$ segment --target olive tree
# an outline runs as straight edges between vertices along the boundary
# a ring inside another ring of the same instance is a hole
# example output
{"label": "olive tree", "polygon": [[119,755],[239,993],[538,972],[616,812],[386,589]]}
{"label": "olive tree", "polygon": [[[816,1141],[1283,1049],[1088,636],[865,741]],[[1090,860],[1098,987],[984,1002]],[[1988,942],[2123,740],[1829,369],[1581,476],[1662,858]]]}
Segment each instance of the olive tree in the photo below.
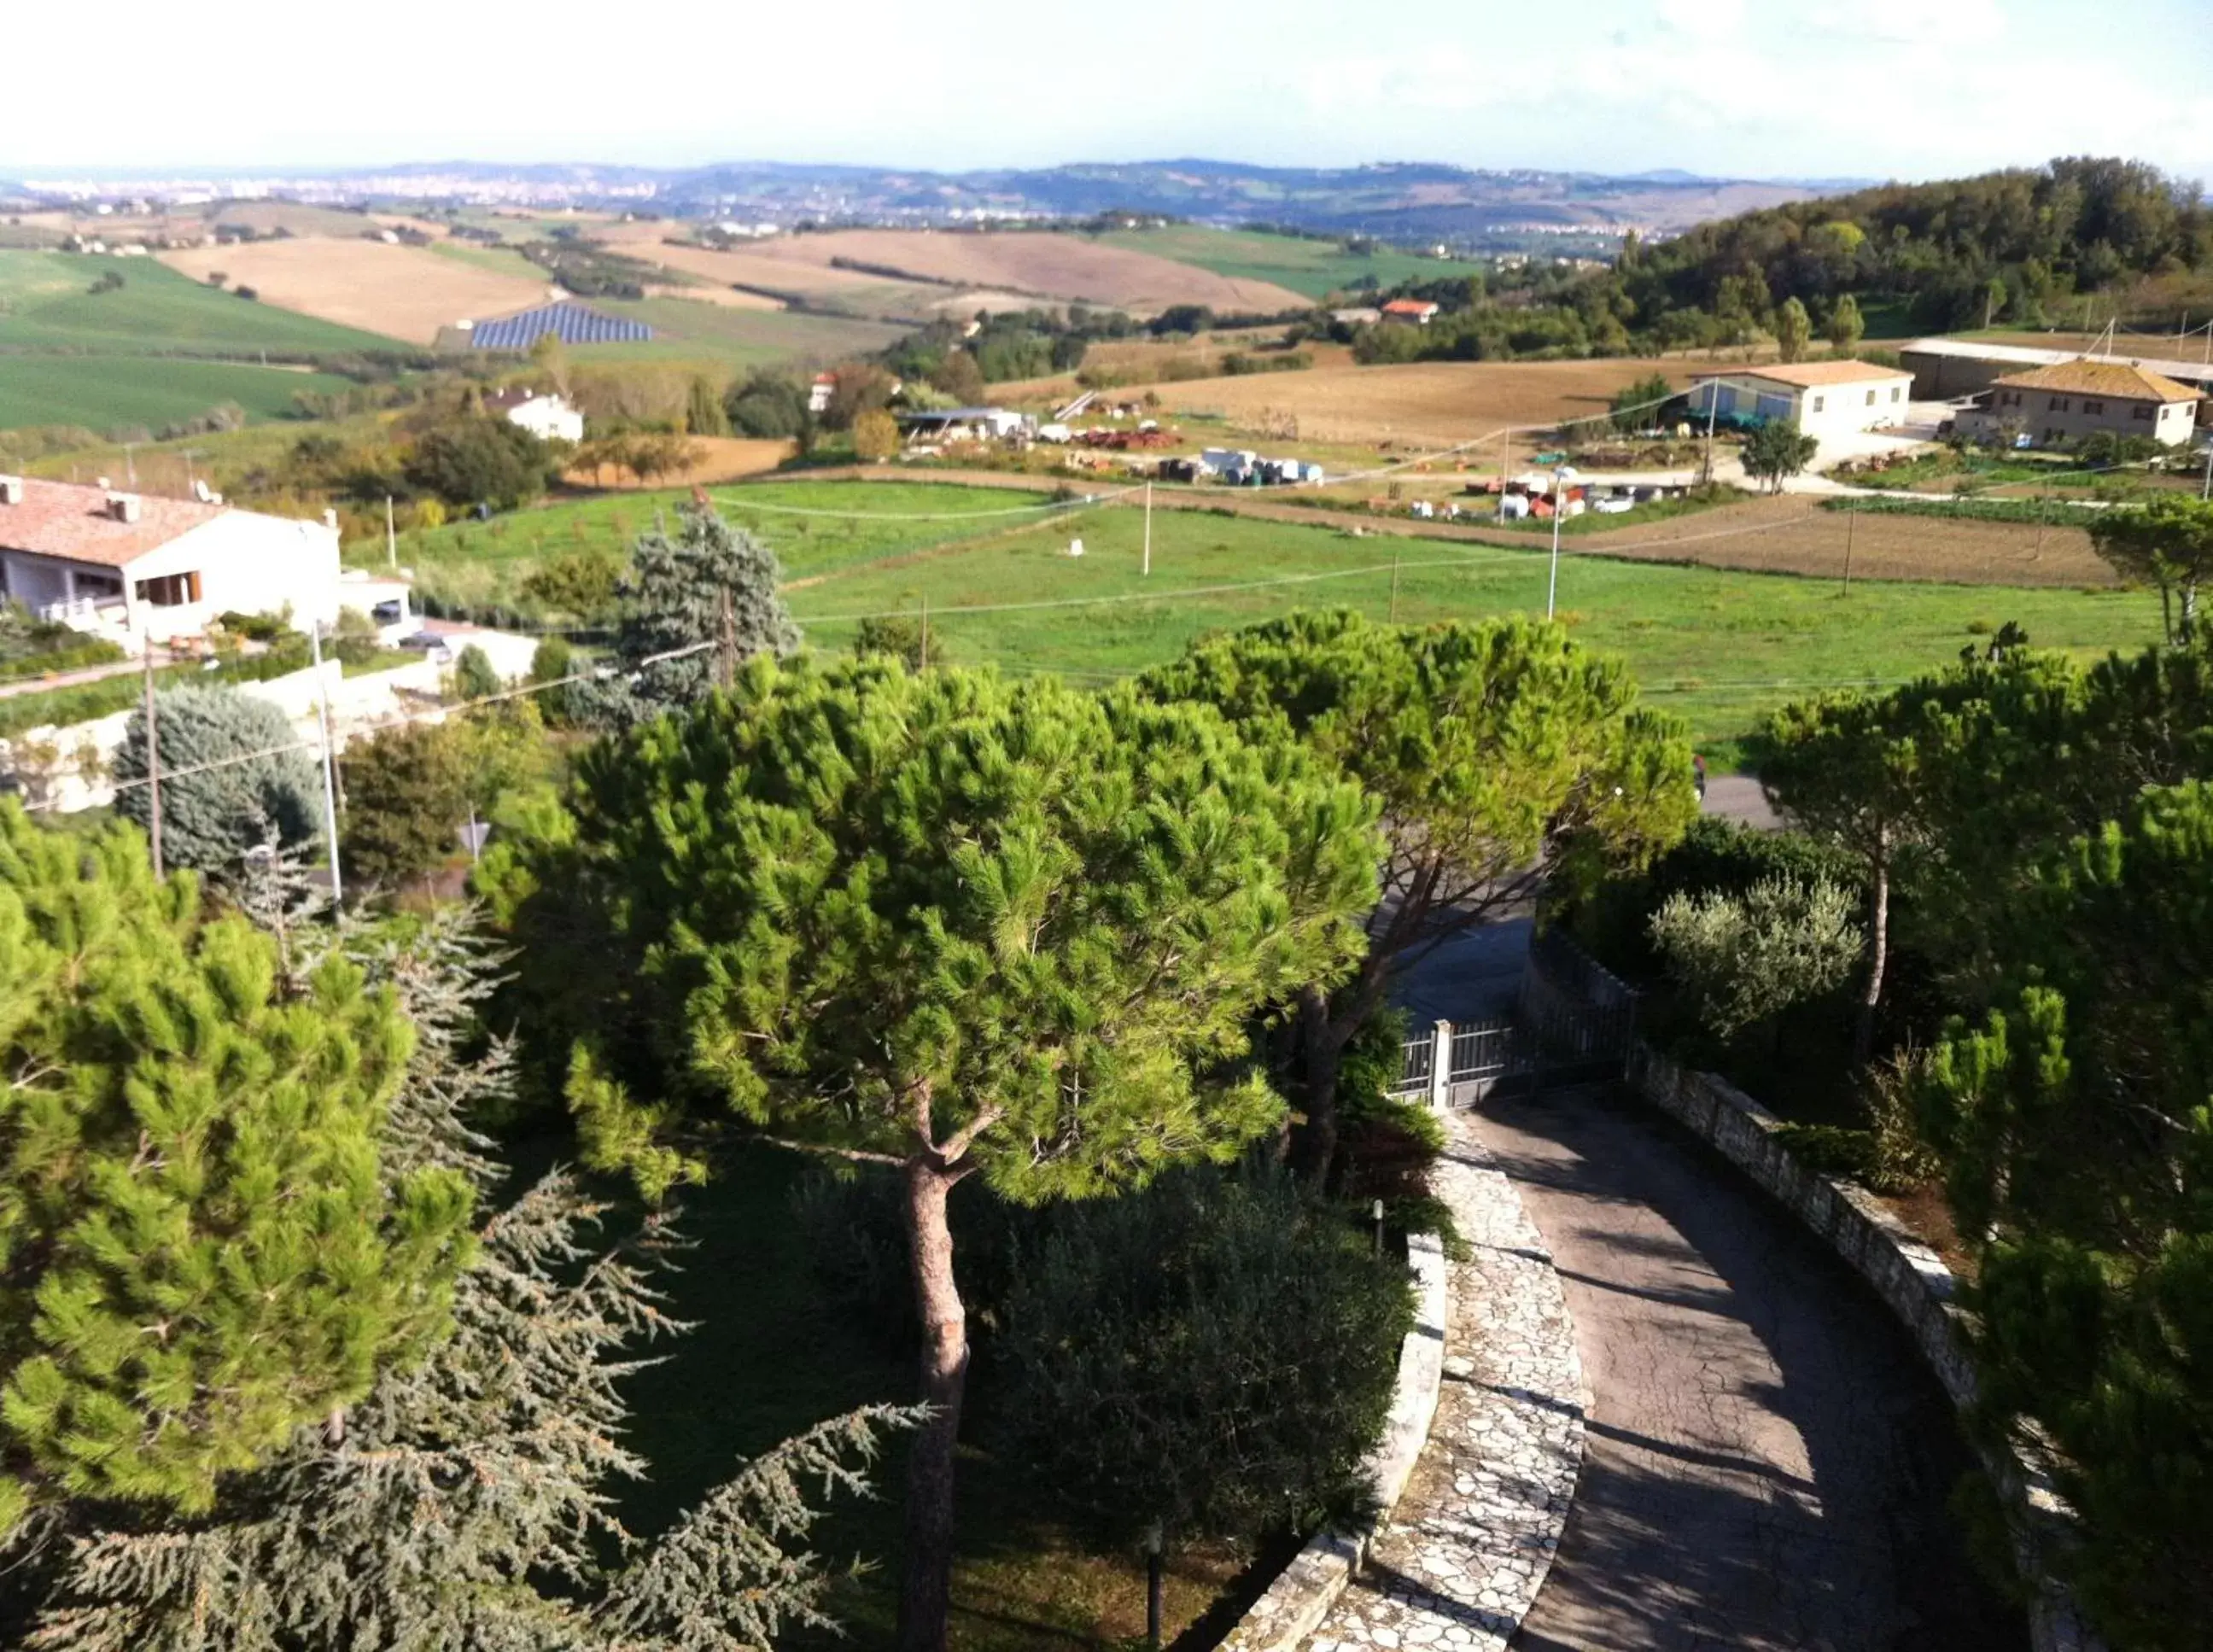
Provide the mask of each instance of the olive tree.
{"label": "olive tree", "polygon": [[[939,1649],[947,1631],[954,1460],[970,1352],[947,1198],[971,1174],[1015,1201],[1113,1193],[1185,1160],[1225,1160],[1277,1125],[1283,1105],[1246,1058],[1253,1012],[1344,973],[1360,950],[1356,916],[1375,899],[1373,805],[1283,738],[1243,737],[1212,710],[957,670],[915,674],[882,656],[823,669],[759,658],[687,718],[662,718],[594,752],[582,763],[573,837],[533,874],[567,900],[596,901],[615,954],[637,960],[631,1005],[661,1066],[779,1137],[897,1167],[923,1338],[922,1396],[934,1410],[911,1459],[900,1646]],[[619,1125],[625,1099],[582,1050],[578,1094],[599,1140],[620,1149],[642,1139]]]}
{"label": "olive tree", "polygon": [[1862,954],[1865,937],[1850,918],[1850,897],[1842,887],[1826,879],[1765,878],[1741,895],[1719,891],[1673,894],[1652,915],[1651,936],[1673,975],[1692,997],[1706,1027],[1723,1039],[1841,984]]}

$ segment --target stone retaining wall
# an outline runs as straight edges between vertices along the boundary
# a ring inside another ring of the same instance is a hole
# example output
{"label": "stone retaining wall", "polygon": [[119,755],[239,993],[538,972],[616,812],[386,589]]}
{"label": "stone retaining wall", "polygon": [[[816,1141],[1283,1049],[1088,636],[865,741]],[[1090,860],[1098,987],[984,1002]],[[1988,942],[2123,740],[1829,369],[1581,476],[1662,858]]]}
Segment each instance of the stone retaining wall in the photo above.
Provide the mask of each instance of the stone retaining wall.
{"label": "stone retaining wall", "polygon": [[[1783,1122],[1749,1096],[1711,1074],[1683,1069],[1639,1041],[1631,1047],[1626,1075],[1631,1088],[1716,1149],[1795,1214],[1870,1284],[1910,1333],[1930,1368],[1958,1407],[1971,1405],[1977,1393],[1965,1311],[1957,1302],[1957,1283],[1946,1265],[1871,1193],[1810,1170],[1795,1160],[1775,1134]],[[1984,1464],[2002,1493],[2023,1517],[2015,1524],[2021,1575],[2035,1580],[2035,1596],[2030,1604],[2032,1640],[2037,1652],[2103,1652],[2102,1645],[2082,1625],[2068,1591],[2047,1574],[2038,1556],[2066,1541],[2070,1518],[2043,1466],[2025,1456],[1984,1452]]]}

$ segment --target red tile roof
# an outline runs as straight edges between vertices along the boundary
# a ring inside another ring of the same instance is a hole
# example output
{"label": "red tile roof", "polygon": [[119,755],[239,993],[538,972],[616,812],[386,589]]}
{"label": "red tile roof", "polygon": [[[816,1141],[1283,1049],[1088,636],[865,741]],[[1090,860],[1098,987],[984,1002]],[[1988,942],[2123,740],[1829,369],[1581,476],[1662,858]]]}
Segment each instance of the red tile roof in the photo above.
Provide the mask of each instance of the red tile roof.
{"label": "red tile roof", "polygon": [[1389,301],[1382,306],[1382,313],[1388,314],[1432,314],[1437,312],[1439,305],[1430,302],[1403,298]]}
{"label": "red tile roof", "polygon": [[21,503],[0,503],[0,549],[37,554],[76,563],[119,568],[224,514],[227,507],[142,495],[139,521],[131,524],[118,520],[107,505],[110,490],[26,478]]}

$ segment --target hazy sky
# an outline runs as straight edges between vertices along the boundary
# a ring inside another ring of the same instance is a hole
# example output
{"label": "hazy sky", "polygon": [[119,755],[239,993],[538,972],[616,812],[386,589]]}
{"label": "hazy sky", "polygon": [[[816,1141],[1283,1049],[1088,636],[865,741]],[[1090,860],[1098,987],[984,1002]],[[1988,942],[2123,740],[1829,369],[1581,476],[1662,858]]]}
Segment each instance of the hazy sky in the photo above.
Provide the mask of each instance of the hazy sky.
{"label": "hazy sky", "polygon": [[2202,0],[1256,0],[1125,5],[914,3],[912,0],[670,0],[627,6],[569,0],[378,0],[372,6],[305,6],[297,0],[107,0],[92,14],[45,0],[8,0],[0,174],[332,167],[409,160],[693,162],[763,159],[961,168],[1195,155],[1281,164],[1348,164],[1387,158],[1626,172],[1673,166],[1728,176],[1942,176],[2068,153],[2126,153],[2192,177],[2213,174],[2213,6]]}

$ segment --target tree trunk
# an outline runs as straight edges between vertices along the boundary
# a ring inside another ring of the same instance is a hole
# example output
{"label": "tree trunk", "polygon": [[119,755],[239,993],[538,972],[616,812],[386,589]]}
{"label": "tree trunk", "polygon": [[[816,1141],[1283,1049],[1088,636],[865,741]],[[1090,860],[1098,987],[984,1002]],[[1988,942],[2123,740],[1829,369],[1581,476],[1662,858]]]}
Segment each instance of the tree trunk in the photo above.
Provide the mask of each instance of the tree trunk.
{"label": "tree trunk", "polygon": [[953,1244],[948,1217],[948,1195],[959,1177],[930,1149],[909,1159],[905,1169],[908,1238],[923,1338],[921,1364],[923,1399],[933,1410],[911,1446],[905,1518],[905,1566],[896,1639],[899,1652],[944,1652],[947,1640],[954,1527],[955,1453],[968,1359],[964,1310],[954,1271]]}
{"label": "tree trunk", "polygon": [[2194,580],[2187,580],[2182,584],[2179,642],[2187,647],[2195,638],[2198,588]]}
{"label": "tree trunk", "polygon": [[1864,1066],[1871,1057],[1876,1014],[1884,984],[1887,966],[1889,885],[1887,829],[1879,834],[1872,867],[1871,957],[1869,972],[1855,1036],[1854,1056],[1856,1064]]}
{"label": "tree trunk", "polygon": [[1302,991],[1300,1019],[1303,1045],[1304,1066],[1302,1089],[1306,1124],[1299,1141],[1298,1166],[1301,1174],[1318,1188],[1326,1188],[1332,1168],[1338,1135],[1337,1090],[1345,1035],[1332,1021],[1328,994],[1311,985]]}

